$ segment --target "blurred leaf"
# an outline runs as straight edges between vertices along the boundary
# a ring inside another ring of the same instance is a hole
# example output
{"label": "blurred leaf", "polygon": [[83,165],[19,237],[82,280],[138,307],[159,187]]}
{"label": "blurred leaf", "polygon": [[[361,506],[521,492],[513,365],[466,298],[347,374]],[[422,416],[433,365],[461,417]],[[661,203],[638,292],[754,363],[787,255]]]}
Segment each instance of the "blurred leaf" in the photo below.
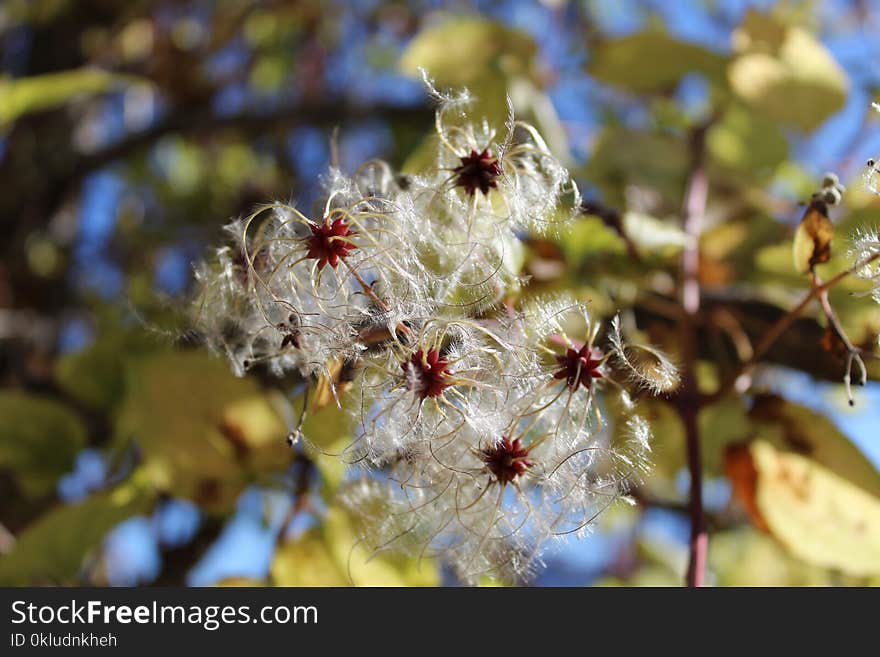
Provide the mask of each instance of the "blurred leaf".
{"label": "blurred leaf", "polygon": [[745,180],[763,179],[771,176],[774,171],[788,156],[788,141],[775,122],[738,104],[734,104],[724,113],[722,117],[708,132],[707,143],[713,162],[725,168],[726,177],[733,175]]}
{"label": "blurred leaf", "polygon": [[123,76],[96,69],[81,68],[55,73],[49,73],[32,77],[13,79],[8,78],[0,79],[0,128],[13,122],[25,114],[58,106],[76,97],[108,91],[112,86],[131,79],[127,76]]}
{"label": "blurred leaf", "polygon": [[326,514],[323,525],[324,536],[328,546],[336,561],[350,577],[351,582],[357,586],[437,586],[440,582],[439,570],[430,558],[419,559],[390,553],[369,553],[357,539],[351,520],[345,511],[337,507],[331,507]]}
{"label": "blurred leaf", "polygon": [[687,554],[683,546],[671,541],[641,534],[635,541],[635,556],[639,565],[636,569],[623,575],[605,577],[595,582],[596,586],[680,587],[682,583],[687,562]]}
{"label": "blurred leaf", "polygon": [[745,401],[740,395],[728,395],[710,405],[701,408],[698,418],[701,439],[703,443],[704,470],[713,476],[721,476],[724,472],[723,456],[726,447],[733,443],[740,442],[748,438],[753,430],[748,415]]}
{"label": "blurred leaf", "polygon": [[728,75],[730,83],[735,92],[750,105],[776,120],[796,126],[806,131],[815,129],[826,119],[843,107],[848,89],[847,75],[823,44],[801,27],[780,25],[771,17],[751,12],[734,35],[734,45],[739,54],[729,66]]}
{"label": "blurred leaf", "polygon": [[261,92],[270,92],[276,90],[282,85],[289,70],[289,64],[283,57],[275,55],[261,56],[256,62],[251,70],[250,81],[254,89]]}
{"label": "blurred leaf", "polygon": [[567,261],[575,263],[605,253],[623,254],[626,250],[624,241],[613,229],[605,225],[599,217],[593,216],[584,216],[571,222],[559,244]]}
{"label": "blurred leaf", "polygon": [[[302,428],[302,432],[307,441],[306,452],[319,469],[328,491],[334,491],[342,481],[346,466],[339,455],[352,440],[354,422],[351,415],[334,403],[308,414]],[[300,400],[297,413],[303,404]]]}
{"label": "blurred leaf", "polygon": [[401,71],[416,77],[420,66],[439,84],[447,87],[468,87],[479,93],[478,84],[488,75],[507,77],[518,75],[530,75],[537,46],[528,34],[487,19],[470,17],[465,18],[452,18],[420,32],[409,45],[403,54],[400,63]]}
{"label": "blurred leaf", "polygon": [[791,402],[775,395],[758,395],[749,414],[756,423],[757,436],[777,449],[791,451],[807,457],[870,494],[880,497],[880,473],[872,463],[853,442],[842,433],[833,422],[823,415],[802,405]]}
{"label": "blurred leaf", "polygon": [[[640,402],[639,411],[650,423],[654,437],[652,447],[654,471],[648,482],[658,495],[675,496],[675,483],[677,475],[686,465],[684,430],[678,414],[672,405],[663,401],[645,399]],[[704,472],[709,476],[720,476],[724,474],[723,456],[727,446],[748,439],[753,432],[744,401],[741,397],[730,395],[701,408],[698,417],[703,453]]]}
{"label": "blurred leaf", "polygon": [[439,141],[436,135],[432,133],[421,139],[417,146],[409,152],[401,167],[402,174],[415,174],[424,173],[437,166],[437,150]]}
{"label": "blurred leaf", "polygon": [[827,214],[827,206],[822,201],[813,201],[806,210],[803,216],[795,234],[792,251],[795,269],[801,273],[808,273],[814,266],[828,262],[831,256],[831,242],[833,235],[833,226]]}
{"label": "blurred leaf", "polygon": [[695,44],[681,41],[662,31],[651,30],[603,42],[596,49],[588,66],[588,72],[599,81],[635,92],[668,91],[688,73],[700,73],[713,80],[723,81],[725,61],[724,57]]}
{"label": "blurred leaf", "polygon": [[715,533],[710,540],[708,555],[708,566],[716,584],[722,586],[815,586],[830,585],[834,583],[829,572],[823,568],[794,559],[773,539],[748,527]]}
{"label": "blurred leaf", "polygon": [[755,262],[756,274],[767,272],[774,275],[773,282],[780,284],[797,285],[804,286],[804,278],[795,269],[792,255],[794,251],[793,240],[760,247],[755,254]]}
{"label": "blurred leaf", "polygon": [[23,493],[29,496],[41,496],[53,493],[59,477],[72,470],[75,457],[86,441],[86,430],[76,414],[63,404],[50,399],[13,391],[0,391],[0,468],[8,469]]}
{"label": "blurred leaf", "polygon": [[774,537],[793,555],[811,564],[838,569],[851,575],[864,576],[880,573],[880,498],[870,494],[810,459],[794,452],[779,451],[768,442],[757,441],[740,450],[750,459],[756,476],[750,490],[755,502],[746,504],[759,514],[759,524],[767,527]]}
{"label": "blurred leaf", "polygon": [[262,587],[267,585],[265,581],[246,577],[229,577],[215,583],[215,586],[220,587]]}
{"label": "blurred leaf", "polygon": [[668,569],[658,565],[644,565],[626,577],[612,576],[605,577],[595,581],[593,586],[604,587],[681,587],[682,579]]}
{"label": "blurred leaf", "polygon": [[688,158],[686,146],[682,140],[673,136],[644,131],[627,130],[621,127],[609,127],[602,131],[596,141],[592,156],[584,171],[584,175],[603,192],[603,198],[610,206],[627,207],[625,192],[628,186],[645,186],[678,205],[684,187]]}
{"label": "blurred leaf", "polygon": [[350,582],[334,559],[322,537],[319,529],[311,529],[300,537],[281,546],[274,555],[270,569],[272,583],[277,586],[307,587],[312,586],[349,586]]}
{"label": "blurred leaf", "polygon": [[157,487],[193,501],[213,511],[226,511],[231,509],[237,496],[251,476],[284,469],[292,457],[284,439],[286,428],[267,397],[252,379],[234,377],[224,362],[200,352],[167,352],[133,359],[126,368],[126,396],[117,425],[117,435],[120,440],[135,440],[142,450],[146,469]]}
{"label": "blurred leaf", "polygon": [[141,481],[137,474],[133,478],[113,490],[96,494],[75,505],[59,506],[45,514],[19,535],[13,551],[0,559],[0,585],[76,584],[85,560],[100,543],[109,530],[125,519],[149,509],[154,499],[153,493]]}
{"label": "blurred leaf", "polygon": [[286,586],[437,586],[440,580],[437,568],[429,558],[420,560],[390,552],[370,555],[359,543],[351,526],[351,521],[346,512],[336,507],[330,507],[321,526],[307,531],[300,537],[283,545],[276,553],[271,566],[271,574],[274,585]]}
{"label": "blurred leaf", "polygon": [[108,410],[121,402],[125,395],[124,363],[127,358],[157,349],[155,343],[150,341],[144,333],[124,331],[114,328],[105,328],[99,339],[81,351],[61,356],[56,362],[54,376],[61,389],[78,401],[95,409]]}
{"label": "blurred leaf", "polygon": [[[675,409],[669,404],[659,399],[646,397],[639,403],[638,412],[648,422],[653,434],[651,461],[653,468],[645,485],[655,494],[664,498],[674,498],[679,494],[675,483],[677,474],[685,464],[684,439],[683,426]],[[615,407],[615,417],[624,419],[632,412],[624,407]],[[616,430],[621,431],[626,429],[626,423],[618,419],[614,425]]]}
{"label": "blurred leaf", "polygon": [[687,238],[680,226],[671,222],[662,220],[643,213],[627,212],[623,218],[624,231],[642,251],[647,252],[657,251],[669,255],[679,252],[686,242]]}
{"label": "blurred leaf", "polygon": [[507,97],[513,79],[532,77],[537,46],[528,34],[487,19],[470,17],[466,18],[452,18],[420,32],[409,45],[403,54],[400,63],[401,70],[408,75],[417,76],[423,67],[440,88],[467,88],[476,95],[474,108],[477,114],[483,114],[494,126],[501,127],[507,116]]}

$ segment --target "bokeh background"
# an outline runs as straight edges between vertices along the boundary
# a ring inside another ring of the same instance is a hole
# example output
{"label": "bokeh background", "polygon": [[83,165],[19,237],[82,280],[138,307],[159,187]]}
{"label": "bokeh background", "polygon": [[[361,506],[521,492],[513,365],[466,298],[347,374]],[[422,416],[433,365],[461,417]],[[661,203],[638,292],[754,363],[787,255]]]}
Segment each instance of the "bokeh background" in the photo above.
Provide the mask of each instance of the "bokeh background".
{"label": "bokeh background", "polygon": [[[591,204],[570,234],[555,242],[529,238],[526,270],[538,291],[571,290],[607,316],[618,310],[647,337],[676,353],[671,333],[682,236],[677,218],[687,171],[687,131],[706,122],[711,192],[700,272],[710,319],[701,334],[700,383],[709,389],[735,366],[738,343],[753,341],[808,288],[792,266],[791,241],[804,206],[826,170],[836,171],[850,190],[835,212],[835,252],[827,272],[844,268],[847,236],[880,223],[880,207],[863,182],[866,160],[880,154],[880,116],[869,108],[880,96],[880,2],[860,1],[631,0],[438,2],[276,0],[230,1],[3,0],[0,11],[0,582],[16,584],[348,584],[381,584],[456,584],[441,564],[366,557],[355,550],[351,522],[332,503],[332,489],[343,475],[334,464],[287,449],[285,419],[275,412],[279,384],[253,377],[240,380],[198,349],[180,317],[196,262],[218,241],[223,223],[268,199],[292,200],[308,211],[321,197],[320,179],[332,161],[347,172],[372,156],[415,171],[433,113],[416,69],[424,65],[441,86],[468,86],[477,97],[476,110],[492,121],[503,121],[508,95],[520,115],[535,122],[554,151],[566,161]],[[811,310],[771,350],[748,395],[728,395],[700,415],[707,447],[705,494],[710,531],[709,582],[721,585],[871,584],[880,581],[880,385],[869,382],[849,408],[841,389],[842,360],[823,339],[823,317]],[[680,584],[686,558],[688,484],[681,427],[667,405],[654,408],[657,471],[637,492],[638,505],[607,512],[589,539],[568,542],[549,554],[536,585]],[[725,447],[758,438],[810,457],[835,477],[825,509],[782,509],[791,526],[777,527],[732,493],[743,481],[725,465]],[[835,291],[835,305],[854,342],[872,349],[880,324],[880,307],[852,284]],[[343,432],[337,417],[330,416],[315,432]]]}

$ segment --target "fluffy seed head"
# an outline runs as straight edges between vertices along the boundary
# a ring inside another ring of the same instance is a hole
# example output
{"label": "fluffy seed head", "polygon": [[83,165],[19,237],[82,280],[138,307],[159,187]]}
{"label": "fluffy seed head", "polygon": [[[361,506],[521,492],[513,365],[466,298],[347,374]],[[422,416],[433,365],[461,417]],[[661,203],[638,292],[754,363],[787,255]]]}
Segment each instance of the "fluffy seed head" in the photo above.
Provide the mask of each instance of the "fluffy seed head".
{"label": "fluffy seed head", "polygon": [[[436,153],[431,165],[404,178],[383,161],[369,161],[349,175],[333,167],[323,179],[325,205],[320,215],[307,215],[288,203],[268,203],[227,227],[229,242],[196,271],[201,293],[193,311],[206,342],[229,359],[239,375],[257,364],[282,378],[295,373],[315,392],[309,403],[336,403],[354,419],[352,441],[337,454],[342,462],[382,471],[345,482],[339,499],[359,520],[360,539],[374,550],[399,549],[416,556],[438,554],[468,583],[486,573],[511,582],[529,577],[544,548],[565,534],[585,534],[602,510],[624,495],[632,478],[645,470],[648,425],[633,422],[621,441],[610,433],[594,390],[596,380],[613,378],[620,392],[619,370],[630,370],[653,393],[673,388],[675,368],[656,351],[623,344],[618,329],[604,352],[594,347],[601,327],[588,316],[586,304],[569,299],[540,298],[522,305],[503,303],[522,287],[523,234],[546,233],[575,215],[580,200],[575,184],[534,127],[510,117],[506,135],[500,135],[485,121],[474,121],[466,114],[466,97],[440,94],[431,88],[438,102]],[[294,431],[288,443],[312,440],[307,432]],[[632,416],[636,405],[628,396],[624,416]],[[569,336],[587,339],[583,347]]]}

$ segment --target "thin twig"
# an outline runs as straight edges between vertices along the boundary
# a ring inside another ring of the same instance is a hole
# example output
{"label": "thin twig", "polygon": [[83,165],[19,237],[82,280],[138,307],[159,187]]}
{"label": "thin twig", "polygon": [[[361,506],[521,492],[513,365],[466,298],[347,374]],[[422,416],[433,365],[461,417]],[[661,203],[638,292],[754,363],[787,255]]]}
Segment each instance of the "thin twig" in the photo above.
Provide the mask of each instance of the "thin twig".
{"label": "thin twig", "polygon": [[817,290],[817,295],[822,309],[831,329],[843,345],[846,351],[846,361],[844,383],[849,405],[853,407],[855,403],[851,385],[851,376],[853,363],[857,364],[860,370],[860,384],[865,385],[867,378],[867,371],[862,356],[862,350],[854,345],[846,333],[837,315],[830,302],[828,288],[823,285],[817,274],[813,271],[811,275],[811,282],[814,290]]}
{"label": "thin twig", "polygon": [[[781,336],[801,315],[814,299],[819,299],[823,309],[833,327],[837,318],[832,309],[831,314],[836,319],[832,320],[825,306],[831,307],[827,300],[827,294],[830,289],[851,275],[880,258],[880,253],[876,253],[868,258],[837,274],[824,283],[814,276],[811,288],[794,308],[780,318],[769,328],[755,348],[751,358],[743,362],[735,372],[726,378],[716,392],[703,398],[704,403],[709,403],[722,397],[730,391],[741,377],[749,372],[763,357]],[[848,340],[841,335],[842,340],[849,350],[852,345],[847,345]],[[840,332],[835,326],[835,330],[840,336]],[[821,301],[824,296],[825,302]]]}

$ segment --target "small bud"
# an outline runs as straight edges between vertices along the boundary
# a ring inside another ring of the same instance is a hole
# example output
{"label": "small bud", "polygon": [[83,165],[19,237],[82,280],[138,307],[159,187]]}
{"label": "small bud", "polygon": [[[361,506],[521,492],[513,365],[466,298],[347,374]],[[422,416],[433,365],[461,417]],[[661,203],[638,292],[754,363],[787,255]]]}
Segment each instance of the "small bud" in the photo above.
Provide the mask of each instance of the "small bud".
{"label": "small bud", "polygon": [[826,188],[830,188],[839,185],[839,178],[835,173],[831,172],[827,172],[824,176],[822,183],[822,187]]}
{"label": "small bud", "polygon": [[834,206],[839,204],[842,200],[842,196],[840,190],[835,187],[830,187],[825,189],[823,193],[823,200],[826,204]]}

